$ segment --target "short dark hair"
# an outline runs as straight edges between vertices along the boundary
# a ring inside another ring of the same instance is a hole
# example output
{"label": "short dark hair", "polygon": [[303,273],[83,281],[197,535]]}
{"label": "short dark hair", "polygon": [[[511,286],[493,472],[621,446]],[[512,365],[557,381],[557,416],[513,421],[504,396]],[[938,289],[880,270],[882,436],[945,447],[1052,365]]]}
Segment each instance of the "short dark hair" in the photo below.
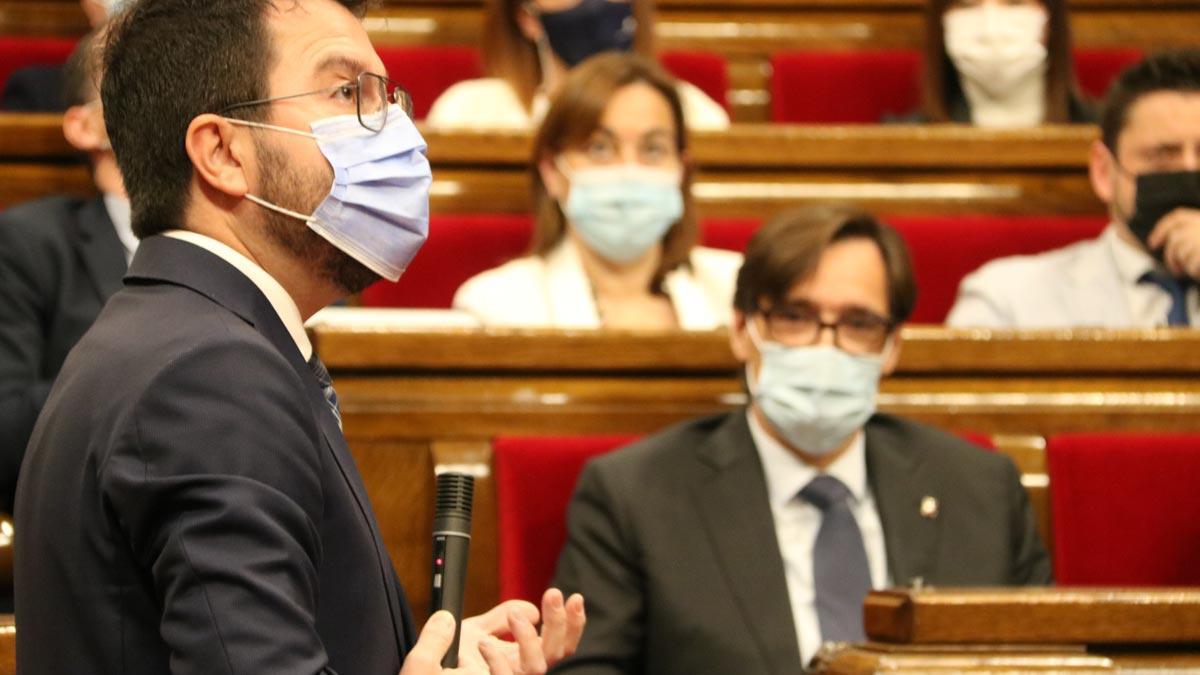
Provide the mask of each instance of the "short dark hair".
{"label": "short dark hair", "polygon": [[92,31],[80,39],[63,66],[62,77],[62,98],[68,107],[82,106],[97,98],[99,91],[100,56],[96,50],[96,33]]}
{"label": "short dark hair", "polygon": [[[180,226],[194,169],[184,147],[185,132],[193,119],[202,114],[217,112],[232,104],[266,98],[273,51],[266,23],[267,10],[278,0],[137,0],[109,23],[101,91],[106,126],[130,197],[134,232],[141,238]],[[364,14],[369,0],[334,0],[360,17]],[[268,114],[265,105],[238,110],[241,117],[261,121]]]}
{"label": "short dark hair", "polygon": [[1103,142],[1114,154],[1117,149],[1117,141],[1128,120],[1129,112],[1136,102],[1145,96],[1162,91],[1174,91],[1200,93],[1200,49],[1186,49],[1163,52],[1153,55],[1123,71],[1111,87],[1106,97],[1100,123]]}
{"label": "short dark hair", "polygon": [[888,281],[889,318],[895,325],[909,319],[916,301],[917,291],[907,247],[898,232],[866,211],[855,207],[836,205],[816,205],[783,212],[767,222],[752,237],[745,252],[744,261],[738,275],[734,303],[736,309],[749,315],[763,310],[759,303],[765,298],[774,305],[784,303],[791,288],[814,275],[822,253],[835,242],[855,238],[867,239],[875,243],[883,257]]}

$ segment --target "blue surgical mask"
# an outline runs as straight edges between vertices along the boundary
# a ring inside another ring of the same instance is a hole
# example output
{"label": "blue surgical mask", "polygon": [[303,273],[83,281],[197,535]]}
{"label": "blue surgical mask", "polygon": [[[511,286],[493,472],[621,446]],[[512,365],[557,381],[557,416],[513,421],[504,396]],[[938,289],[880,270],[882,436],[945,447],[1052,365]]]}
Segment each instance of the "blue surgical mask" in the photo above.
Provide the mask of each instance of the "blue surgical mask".
{"label": "blue surgical mask", "polygon": [[637,26],[630,2],[615,2],[611,0],[582,0],[578,5],[561,11],[540,13],[540,19],[552,50],[570,68],[596,54],[609,51],[631,51]]}
{"label": "blue surgical mask", "polygon": [[620,264],[631,262],[647,252],[683,215],[683,199],[681,191],[682,171],[678,169],[652,168],[634,164],[567,170],[560,160],[559,167],[569,181],[569,193],[563,209],[569,223],[591,250],[609,261]]}
{"label": "blue surgical mask", "polygon": [[432,180],[431,169],[426,156],[426,143],[411,120],[397,104],[388,109],[386,124],[380,132],[370,131],[361,125],[356,115],[343,115],[312,122],[312,133],[244,120],[228,119],[231,123],[290,133],[315,139],[320,150],[334,170],[334,179],[330,193],[311,215],[294,212],[247,193],[246,198],[266,208],[299,219],[341,251],[389,281],[397,281],[427,239],[429,223],[429,192]]}
{"label": "blue surgical mask", "polygon": [[820,345],[801,347],[787,347],[778,343],[759,340],[753,320],[747,319],[747,329],[761,357],[757,381],[747,369],[747,378],[753,399],[773,429],[794,447],[810,455],[821,456],[833,452],[862,427],[875,411],[878,386],[882,371],[883,359],[882,355],[851,355],[834,346]]}

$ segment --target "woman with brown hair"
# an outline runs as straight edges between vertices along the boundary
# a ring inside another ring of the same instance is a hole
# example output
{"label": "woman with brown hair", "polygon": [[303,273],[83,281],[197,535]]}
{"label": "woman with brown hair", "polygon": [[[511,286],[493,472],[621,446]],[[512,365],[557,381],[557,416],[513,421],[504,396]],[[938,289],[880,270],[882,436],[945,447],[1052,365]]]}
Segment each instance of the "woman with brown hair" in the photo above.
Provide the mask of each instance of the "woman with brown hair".
{"label": "woman with brown hair", "polygon": [[690,191],[691,181],[682,106],[675,81],[655,63],[639,56],[607,53],[590,60],[570,73],[546,114],[534,142],[532,175],[536,227],[531,254],[471,278],[457,292],[453,306],[473,313],[486,324],[534,327],[707,330],[728,324],[740,254],[695,246],[698,230]]}
{"label": "woman with brown hair", "polygon": [[1080,94],[1074,77],[1071,37],[1065,0],[930,0],[927,6],[923,85],[923,109],[919,121],[971,123],[983,127],[1011,128],[1053,124],[1095,122],[1095,111]]}
{"label": "woman with brown hair", "polygon": [[[653,57],[653,0],[487,0],[482,47],[486,78],[456,83],[436,100],[425,122],[434,129],[527,129],[536,127],[545,113],[549,98],[553,96],[570,70],[590,56],[608,51],[633,52]],[[689,129],[723,129],[730,125],[725,109],[690,83],[680,82],[678,86]]]}

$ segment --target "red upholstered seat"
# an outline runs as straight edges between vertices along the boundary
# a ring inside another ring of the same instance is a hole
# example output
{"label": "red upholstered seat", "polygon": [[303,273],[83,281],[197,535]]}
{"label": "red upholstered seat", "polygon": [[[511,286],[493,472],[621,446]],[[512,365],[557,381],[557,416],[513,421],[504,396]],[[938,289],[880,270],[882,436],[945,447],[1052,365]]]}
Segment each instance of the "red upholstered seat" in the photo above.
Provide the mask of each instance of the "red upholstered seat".
{"label": "red upholstered seat", "polygon": [[1076,76],[1082,92],[1093,98],[1102,99],[1110,85],[1125,68],[1143,59],[1143,52],[1135,48],[1113,48],[1111,49],[1078,49],[1074,51]]}
{"label": "red upholstered seat", "polygon": [[1140,434],[1082,434],[1051,437],[1047,447],[1054,539],[1054,566],[1057,583],[1064,585],[1200,585],[1200,434],[1174,435]]}
{"label": "red upholstered seat", "polygon": [[436,215],[431,218],[429,239],[398,283],[380,281],[362,292],[362,302],[366,307],[449,308],[458,287],[473,275],[504,263],[525,253],[529,249],[532,233],[532,219],[527,215],[496,214],[468,215]]}
{"label": "red upholstered seat", "polygon": [[65,63],[78,40],[74,38],[46,37],[7,36],[0,36],[0,92],[4,88],[10,75],[18,69],[34,65],[56,65]]}
{"label": "red upholstered seat", "polygon": [[501,599],[520,598],[539,603],[541,595],[552,580],[560,551],[566,539],[565,515],[567,506],[579,473],[588,459],[615,449],[635,440],[635,436],[616,435],[612,436],[548,437],[505,437],[494,440],[494,460],[499,533],[498,538],[499,591]]}
{"label": "red upholstered seat", "polygon": [[1107,219],[1102,216],[1005,216],[979,215],[961,216],[938,215],[934,216],[898,216],[885,218],[904,236],[912,257],[918,289],[918,302],[911,321],[915,323],[942,323],[953,304],[960,281],[969,273],[992,259],[1012,255],[1037,253],[1096,236],[1104,229]]}
{"label": "red upholstered seat", "polygon": [[729,111],[728,95],[729,85],[728,64],[722,56],[711,52],[678,50],[662,52],[659,56],[661,64],[677,78],[691,83]]}
{"label": "red upholstered seat", "polygon": [[872,50],[868,51],[809,51],[776,53],[771,60],[773,72],[771,80],[772,118],[775,122],[804,123],[875,124],[886,116],[902,116],[916,109],[919,97],[920,54],[915,50]]}
{"label": "red upholstered seat", "polygon": [[435,101],[444,91],[457,82],[481,77],[483,72],[479,52],[474,47],[454,46],[406,46],[384,45],[376,48],[387,69],[390,79],[400,83],[409,91],[413,99],[415,119],[424,119]]}

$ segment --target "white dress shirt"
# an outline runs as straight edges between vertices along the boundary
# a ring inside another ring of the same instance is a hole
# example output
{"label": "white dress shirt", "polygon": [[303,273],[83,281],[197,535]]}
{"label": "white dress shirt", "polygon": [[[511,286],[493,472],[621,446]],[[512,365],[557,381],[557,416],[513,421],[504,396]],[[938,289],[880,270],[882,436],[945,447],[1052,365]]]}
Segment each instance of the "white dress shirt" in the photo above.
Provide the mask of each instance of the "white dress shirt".
{"label": "white dress shirt", "polygon": [[[1139,279],[1148,272],[1157,270],[1161,273],[1167,274],[1160,264],[1144,250],[1131,244],[1120,237],[1115,226],[1110,225],[1101,236],[1110,249],[1117,271],[1121,278],[1126,302],[1135,326],[1165,326],[1172,303],[1171,295],[1159,285],[1147,282],[1139,283]],[[1187,290],[1185,295],[1189,321],[1192,327],[1200,326],[1200,292],[1194,283]]]}
{"label": "white dress shirt", "polygon": [[245,275],[265,296],[279,317],[295,343],[302,356],[306,361],[312,356],[313,348],[305,330],[299,309],[292,297],[271,275],[254,262],[230,247],[208,236],[185,230],[169,230],[165,235],[196,245],[220,257]]}
{"label": "white dress shirt", "polygon": [[[771,509],[784,566],[786,581],[802,662],[807,665],[820,648],[822,640],[815,602],[813,555],[822,516],[821,510],[799,497],[799,493],[819,472],[777,441],[762,426],[751,408],[747,408],[749,427],[763,466]],[[844,483],[851,493],[851,510],[863,537],[873,588],[878,589],[890,586],[885,543],[882,525],[867,478],[864,434],[859,430],[848,450],[824,471]]]}
{"label": "white dress shirt", "polygon": [[125,197],[105,192],[103,199],[106,210],[124,250],[127,264],[132,260],[133,255],[136,251],[139,241],[132,231],[130,201]]}

